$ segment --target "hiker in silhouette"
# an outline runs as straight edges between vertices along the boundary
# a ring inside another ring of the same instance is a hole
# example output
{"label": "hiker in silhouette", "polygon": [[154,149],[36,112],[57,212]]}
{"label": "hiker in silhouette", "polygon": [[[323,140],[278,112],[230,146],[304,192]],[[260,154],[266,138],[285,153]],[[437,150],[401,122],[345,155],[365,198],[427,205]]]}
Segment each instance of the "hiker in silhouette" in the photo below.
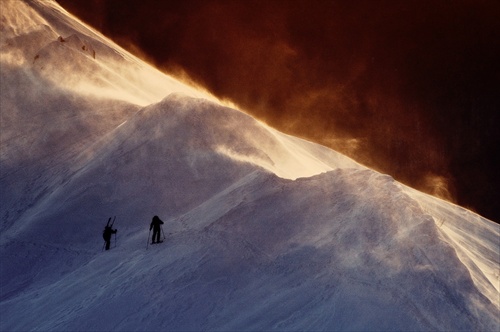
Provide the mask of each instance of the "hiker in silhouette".
{"label": "hiker in silhouette", "polygon": [[111,239],[112,234],[116,234],[117,233],[117,229],[112,229],[112,225],[114,224],[109,225],[111,218],[110,219],[109,217],[108,222],[104,229],[103,234],[103,238],[105,242],[105,249],[108,250],[110,249],[110,245]]}
{"label": "hiker in silhouette", "polygon": [[150,231],[153,230],[152,242],[153,244],[162,242],[161,240],[160,242],[161,225],[165,223],[159,218],[159,217],[155,215],[152,220],[152,221],[150,225]]}

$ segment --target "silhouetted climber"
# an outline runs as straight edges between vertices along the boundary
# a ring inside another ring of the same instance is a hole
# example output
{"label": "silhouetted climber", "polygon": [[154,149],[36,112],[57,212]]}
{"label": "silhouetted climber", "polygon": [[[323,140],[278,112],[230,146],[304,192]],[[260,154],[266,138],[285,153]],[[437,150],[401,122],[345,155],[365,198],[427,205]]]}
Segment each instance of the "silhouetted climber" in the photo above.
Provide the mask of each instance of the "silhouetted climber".
{"label": "silhouetted climber", "polygon": [[[150,232],[152,228],[153,230],[152,243],[158,243],[162,242],[160,239],[161,227],[162,223],[163,225],[164,223],[159,217],[155,215],[152,220],[151,224],[150,225]],[[156,238],[156,242],[155,240]]]}
{"label": "silhouetted climber", "polygon": [[116,234],[117,233],[117,229],[114,229],[113,231],[112,227],[114,222],[110,225],[109,224],[111,220],[111,217],[110,217],[104,229],[103,234],[103,238],[105,242],[105,249],[108,250],[110,249],[110,243],[112,234]]}

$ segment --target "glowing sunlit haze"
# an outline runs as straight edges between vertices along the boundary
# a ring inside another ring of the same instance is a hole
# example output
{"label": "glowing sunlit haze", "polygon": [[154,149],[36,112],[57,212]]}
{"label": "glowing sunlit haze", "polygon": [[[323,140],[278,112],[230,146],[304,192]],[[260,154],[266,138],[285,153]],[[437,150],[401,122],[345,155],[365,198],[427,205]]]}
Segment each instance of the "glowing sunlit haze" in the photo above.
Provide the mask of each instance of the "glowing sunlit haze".
{"label": "glowing sunlit haze", "polygon": [[500,56],[500,4],[494,0],[430,1],[426,0],[318,1],[313,5],[307,0],[248,0],[244,1],[188,0],[181,1],[57,0],[64,7],[128,49],[169,73],[179,74],[207,88],[218,97],[228,99],[278,130],[325,145],[415,188],[470,208],[493,221],[500,220],[498,172],[500,168],[500,136],[498,129],[500,101],[497,89],[500,84],[497,67]]}
{"label": "glowing sunlit haze", "polygon": [[[0,238],[0,330],[100,331],[213,330],[499,330],[500,288],[499,225],[464,208],[410,188],[327,147],[283,133],[203,91],[171,77],[141,61],[64,10],[53,0],[10,1],[1,1],[0,59],[1,63]],[[155,214],[164,221],[161,244],[150,244],[149,224]],[[102,231],[109,217],[116,217],[111,249],[104,251]]]}

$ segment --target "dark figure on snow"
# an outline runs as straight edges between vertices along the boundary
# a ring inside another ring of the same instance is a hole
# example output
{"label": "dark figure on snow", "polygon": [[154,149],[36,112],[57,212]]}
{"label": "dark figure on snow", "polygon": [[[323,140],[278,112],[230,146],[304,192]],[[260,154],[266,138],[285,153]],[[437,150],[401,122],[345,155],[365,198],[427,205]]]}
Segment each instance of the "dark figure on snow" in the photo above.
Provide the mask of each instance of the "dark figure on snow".
{"label": "dark figure on snow", "polygon": [[151,224],[150,225],[150,231],[153,230],[152,243],[159,243],[163,241],[160,241],[161,227],[162,223],[163,225],[164,223],[159,217],[155,215],[152,220]]}
{"label": "dark figure on snow", "polygon": [[109,218],[108,222],[103,232],[103,238],[105,242],[105,249],[108,250],[110,249],[110,245],[111,239],[112,234],[116,234],[117,233],[117,229],[112,230],[112,225],[109,225],[111,218]]}

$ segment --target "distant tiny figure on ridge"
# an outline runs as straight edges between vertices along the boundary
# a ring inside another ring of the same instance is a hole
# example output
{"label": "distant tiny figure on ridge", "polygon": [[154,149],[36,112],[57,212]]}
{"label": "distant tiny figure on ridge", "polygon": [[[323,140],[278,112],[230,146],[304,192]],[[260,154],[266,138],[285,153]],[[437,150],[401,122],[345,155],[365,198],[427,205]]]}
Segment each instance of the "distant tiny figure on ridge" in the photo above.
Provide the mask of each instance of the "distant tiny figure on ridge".
{"label": "distant tiny figure on ridge", "polygon": [[159,218],[159,217],[155,215],[152,220],[151,224],[150,225],[150,231],[153,230],[152,240],[152,244],[159,243],[163,242],[160,239],[161,229],[161,225],[165,223]]}
{"label": "distant tiny figure on ridge", "polygon": [[109,224],[111,220],[111,216],[108,220],[107,224],[104,229],[103,234],[103,238],[105,242],[105,250],[109,250],[110,249],[110,245],[111,239],[112,234],[116,234],[117,233],[117,229],[112,229],[113,223],[114,225],[114,219],[110,226]]}

